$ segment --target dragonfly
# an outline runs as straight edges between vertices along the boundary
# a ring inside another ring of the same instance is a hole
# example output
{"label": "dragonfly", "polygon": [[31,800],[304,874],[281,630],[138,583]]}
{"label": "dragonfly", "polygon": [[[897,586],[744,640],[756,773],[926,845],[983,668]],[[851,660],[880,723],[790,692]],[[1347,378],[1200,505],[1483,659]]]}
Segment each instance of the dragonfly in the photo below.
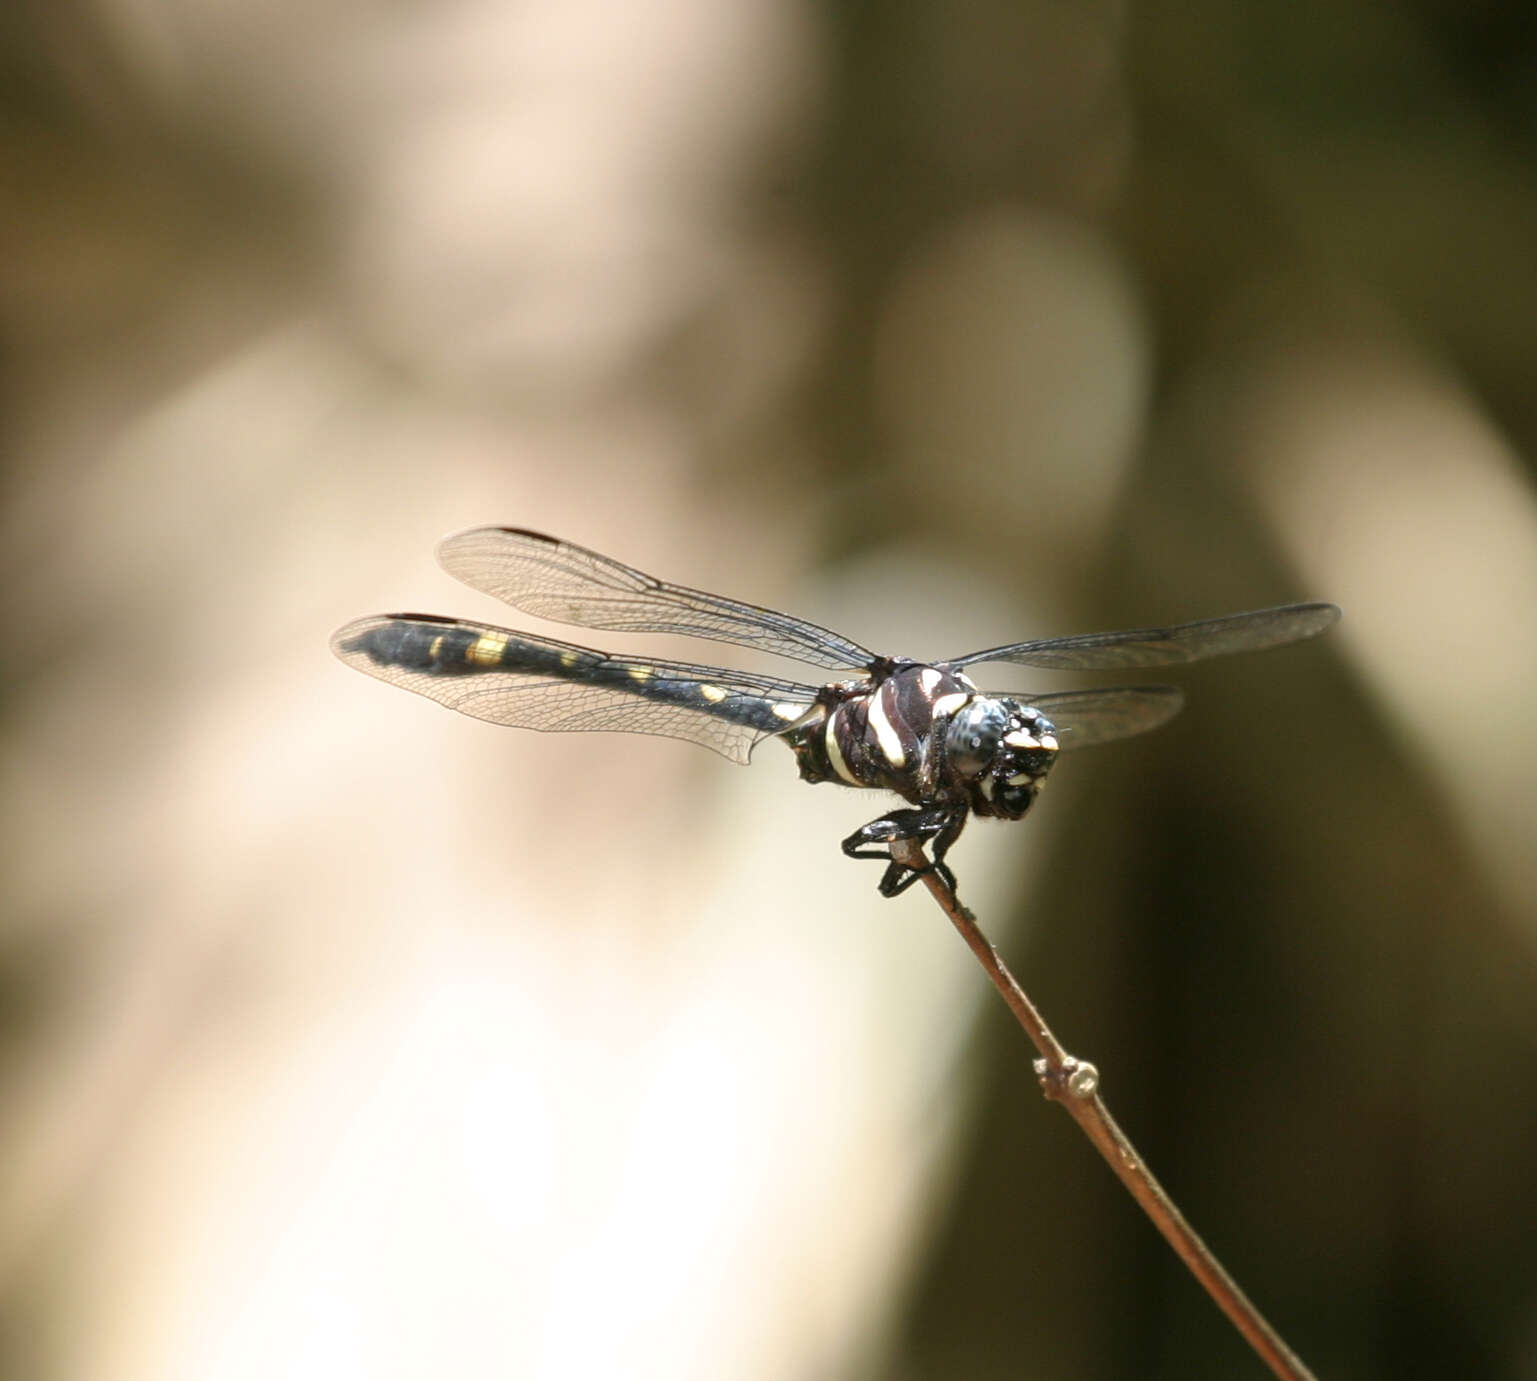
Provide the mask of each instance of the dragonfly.
{"label": "dragonfly", "polygon": [[[891,898],[932,870],[953,893],[957,882],[945,859],[971,816],[1017,821],[1030,811],[1060,753],[1124,738],[1163,726],[1182,707],[1182,692],[1170,685],[1119,686],[1028,694],[993,694],[978,689],[967,668],[994,663],[1066,671],[1164,667],[1291,644],[1320,634],[1341,616],[1331,602],[1297,603],[1166,626],[1028,640],[932,662],[876,653],[840,634],[793,615],[662,580],[575,543],[525,529],[486,526],[447,537],[438,550],[443,568],[466,584],[537,618],[603,631],[688,635],[770,653],[844,675],[821,685],[724,667],[614,653],[465,619],[408,612],[359,618],[336,631],[330,644],[339,659],[361,672],[491,723],[541,731],[615,731],[660,735],[698,744],[744,766],[758,743],[773,737],[790,748],[802,780],[889,792],[909,804],[886,810],[841,841],[845,855],[885,863],[878,891]],[[892,846],[909,840],[928,850],[921,864],[896,861]]]}

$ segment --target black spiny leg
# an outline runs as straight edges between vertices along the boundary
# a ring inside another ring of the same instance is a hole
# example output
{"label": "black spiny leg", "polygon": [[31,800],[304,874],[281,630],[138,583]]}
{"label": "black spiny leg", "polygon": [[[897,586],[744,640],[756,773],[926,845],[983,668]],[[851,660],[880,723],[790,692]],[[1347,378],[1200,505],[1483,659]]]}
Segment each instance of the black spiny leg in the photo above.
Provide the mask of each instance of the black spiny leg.
{"label": "black spiny leg", "polygon": [[[935,870],[953,894],[956,887],[954,875],[943,862],[943,857],[961,832],[967,817],[966,809],[947,805],[897,810],[860,828],[842,842],[843,851],[850,857],[888,862],[888,866],[879,886],[882,896],[893,897],[905,890],[924,872]],[[892,859],[889,850],[891,844],[902,840],[933,841],[932,861],[922,868],[916,869]]]}

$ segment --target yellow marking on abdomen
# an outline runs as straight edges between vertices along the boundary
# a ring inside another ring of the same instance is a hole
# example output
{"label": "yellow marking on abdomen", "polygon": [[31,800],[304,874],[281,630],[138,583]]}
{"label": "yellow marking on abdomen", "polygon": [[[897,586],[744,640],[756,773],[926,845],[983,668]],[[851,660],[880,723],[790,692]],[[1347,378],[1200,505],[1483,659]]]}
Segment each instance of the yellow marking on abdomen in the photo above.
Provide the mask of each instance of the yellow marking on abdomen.
{"label": "yellow marking on abdomen", "polygon": [[700,694],[707,700],[717,704],[727,698],[728,690],[712,684],[703,683],[699,686]]}
{"label": "yellow marking on abdomen", "polygon": [[442,645],[444,641],[444,635],[437,635],[432,640],[429,646],[428,653],[430,659],[434,662],[440,661]]}
{"label": "yellow marking on abdomen", "polygon": [[502,664],[507,645],[507,639],[503,636],[491,634],[483,634],[469,648],[466,653],[466,660],[475,665],[486,667],[496,667]]}
{"label": "yellow marking on abdomen", "polygon": [[632,665],[626,668],[626,674],[630,679],[641,682],[648,680],[653,676],[653,669],[645,666]]}

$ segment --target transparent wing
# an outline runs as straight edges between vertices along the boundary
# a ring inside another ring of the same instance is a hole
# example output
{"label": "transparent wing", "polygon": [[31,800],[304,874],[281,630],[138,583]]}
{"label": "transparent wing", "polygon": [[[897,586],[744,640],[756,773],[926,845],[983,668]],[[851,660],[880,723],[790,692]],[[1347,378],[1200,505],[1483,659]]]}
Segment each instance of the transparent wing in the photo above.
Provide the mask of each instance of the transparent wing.
{"label": "transparent wing", "polygon": [[1158,728],[1177,714],[1183,703],[1182,691],[1169,686],[1107,688],[1018,696],[1022,702],[1046,715],[1058,729],[1060,748],[1070,750],[1124,738]]}
{"label": "transparent wing", "polygon": [[543,731],[619,731],[667,736],[699,744],[744,765],[756,741],[786,728],[812,704],[818,688],[780,679],[709,666],[611,656],[599,651],[469,621],[414,614],[372,616],[353,621],[333,634],[331,648],[343,662],[369,675],[427,697],[460,712],[493,723]]}
{"label": "transparent wing", "polygon": [[593,551],[538,533],[510,528],[480,528],[448,537],[439,548],[440,563],[456,578],[527,613],[557,621],[601,630],[679,633],[761,649],[820,667],[842,669],[870,667],[876,656],[867,649],[825,628],[780,612],[660,580]]}
{"label": "transparent wing", "polygon": [[953,660],[953,665],[964,666],[992,661],[1055,669],[1107,669],[1174,665],[1285,645],[1317,635],[1339,620],[1341,610],[1330,603],[1300,603],[1164,627],[1079,635],[1025,642],[987,649]]}

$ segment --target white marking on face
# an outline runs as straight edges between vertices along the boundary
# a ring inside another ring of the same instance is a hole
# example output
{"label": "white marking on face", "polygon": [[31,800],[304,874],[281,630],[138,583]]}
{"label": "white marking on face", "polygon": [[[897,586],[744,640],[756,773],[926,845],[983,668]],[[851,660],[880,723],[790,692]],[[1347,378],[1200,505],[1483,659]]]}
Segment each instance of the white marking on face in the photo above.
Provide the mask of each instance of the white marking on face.
{"label": "white marking on face", "polygon": [[1051,734],[1043,734],[1040,738],[1040,744],[1041,748],[1055,751],[1059,749],[1059,743],[1056,737]]}
{"label": "white marking on face", "polygon": [[919,674],[919,682],[925,694],[932,697],[936,689],[943,679],[942,674],[934,668],[924,668]]}
{"label": "white marking on face", "polygon": [[851,771],[838,744],[837,733],[841,711],[836,709],[828,718],[824,730],[824,743],[828,759],[836,774],[849,784],[855,786],[862,785]]}
{"label": "white marking on face", "polygon": [[995,780],[989,776],[982,778],[980,785],[981,792],[985,799],[992,801],[994,795],[995,785]]}
{"label": "white marking on face", "polygon": [[1023,730],[1016,730],[1004,735],[1002,743],[1017,749],[1039,749],[1042,745],[1034,736]]}
{"label": "white marking on face", "polygon": [[933,713],[935,718],[951,715],[959,710],[967,704],[971,698],[970,694],[963,692],[950,692],[935,699],[933,703]]}
{"label": "white marking on face", "polygon": [[900,736],[888,717],[885,706],[886,686],[881,691],[868,699],[868,722],[875,735],[881,751],[890,766],[899,770],[906,765],[906,755]]}
{"label": "white marking on face", "polygon": [[1030,773],[1024,772],[1007,778],[1007,784],[1014,787],[1022,787],[1031,784],[1035,779]]}

